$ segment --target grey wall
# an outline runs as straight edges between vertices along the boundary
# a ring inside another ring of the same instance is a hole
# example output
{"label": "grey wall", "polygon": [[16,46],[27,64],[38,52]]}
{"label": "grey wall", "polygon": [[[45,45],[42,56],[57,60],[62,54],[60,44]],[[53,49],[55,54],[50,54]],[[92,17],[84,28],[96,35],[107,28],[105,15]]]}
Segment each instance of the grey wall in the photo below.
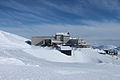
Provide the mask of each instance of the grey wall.
{"label": "grey wall", "polygon": [[53,37],[32,37],[32,45],[35,45],[39,43],[45,39],[53,39]]}

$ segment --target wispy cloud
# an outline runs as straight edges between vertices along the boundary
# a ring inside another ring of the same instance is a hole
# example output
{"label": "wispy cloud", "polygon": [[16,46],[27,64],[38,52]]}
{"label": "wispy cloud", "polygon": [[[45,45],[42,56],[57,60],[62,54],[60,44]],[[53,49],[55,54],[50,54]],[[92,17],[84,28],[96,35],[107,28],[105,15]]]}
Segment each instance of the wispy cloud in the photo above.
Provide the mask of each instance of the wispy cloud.
{"label": "wispy cloud", "polygon": [[120,27],[119,28],[120,24],[115,22],[107,22],[107,21],[103,23],[99,22],[95,22],[89,21],[84,23],[88,24],[90,25],[68,25],[70,24],[62,25],[52,25],[48,24],[36,25],[24,25],[20,27],[16,28],[18,27],[11,27],[13,28],[7,27],[0,27],[0,29],[2,29],[8,31],[13,32],[17,34],[22,35],[22,36],[30,38],[30,37],[34,35],[34,36],[37,35],[53,35],[57,32],[70,32],[71,34],[71,36],[76,37],[84,38],[90,40],[100,40],[109,39],[116,40],[120,40],[119,36],[120,32],[119,33]]}
{"label": "wispy cloud", "polygon": [[120,1],[118,0],[34,0],[36,1],[30,0],[0,0],[0,29],[21,35],[26,37],[31,38],[32,35],[54,35],[54,33],[59,32],[71,32],[71,35],[75,37],[80,37],[85,38],[91,40],[109,39],[113,39],[117,40],[120,39],[119,37],[120,31],[119,33],[120,28],[119,25],[120,27],[119,21],[120,23],[120,4],[119,6]]}
{"label": "wispy cloud", "polygon": [[[60,17],[56,15],[57,14],[53,12],[55,11],[51,11],[51,9],[45,5],[44,5],[41,3],[42,1],[41,2],[37,1],[41,4],[42,4],[42,6],[40,5],[32,4],[32,3],[28,3],[28,5],[24,5],[26,4],[21,2],[23,1],[15,0],[17,1],[13,0],[6,0],[8,1],[4,1],[0,3],[0,4],[3,8],[1,10],[3,13],[9,16],[10,16],[16,20],[16,19],[22,22],[23,20],[23,22],[25,21],[29,21],[33,20],[31,21],[41,22],[41,20],[44,24],[44,22],[48,23],[46,22],[52,22],[52,23],[56,21],[59,21],[60,19],[64,19],[64,17]],[[9,17],[6,18],[9,19]],[[31,4],[33,5],[32,7]]]}
{"label": "wispy cloud", "polygon": [[101,21],[105,19],[109,20],[114,19],[119,19],[119,8],[120,10],[119,2],[120,4],[119,0],[85,0],[58,0],[35,0],[37,1],[27,0],[23,1],[19,0],[5,0],[7,1],[1,0],[0,5],[0,11],[4,14],[5,14],[10,17],[7,17],[3,16],[8,19],[13,19],[13,23],[14,21],[15,20],[20,21],[22,23],[30,23],[39,24],[44,23],[49,24],[47,23],[54,24],[82,24],[82,20],[86,20]]}
{"label": "wispy cloud", "polygon": [[[77,0],[63,1],[59,1],[55,2],[54,0],[44,0],[46,4],[62,11],[70,13],[81,16],[85,16],[83,17],[87,16],[87,17],[91,15],[96,17],[97,16],[102,16],[100,17],[105,16],[104,17],[107,15],[104,16],[104,14],[106,13],[110,14],[109,13],[115,14],[113,13],[119,13],[120,5],[119,6],[120,1],[118,0],[91,0],[93,1],[89,0]],[[72,3],[77,2],[74,4]],[[104,12],[102,12],[103,10]]]}

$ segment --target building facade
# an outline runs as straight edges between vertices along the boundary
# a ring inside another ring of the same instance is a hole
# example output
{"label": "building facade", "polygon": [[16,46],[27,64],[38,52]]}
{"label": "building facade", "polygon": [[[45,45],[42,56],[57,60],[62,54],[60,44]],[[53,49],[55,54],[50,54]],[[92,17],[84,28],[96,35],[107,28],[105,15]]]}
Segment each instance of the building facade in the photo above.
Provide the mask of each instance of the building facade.
{"label": "building facade", "polygon": [[55,36],[33,36],[32,39],[32,45],[37,45],[48,46],[57,45],[61,45],[72,46],[80,48],[85,47],[83,48],[88,48],[91,46],[85,43],[87,42],[83,39],[75,38],[70,38],[70,36],[69,32],[67,33],[56,33]]}
{"label": "building facade", "polygon": [[52,36],[33,36],[32,39],[32,45],[43,45],[47,42],[49,42],[51,45],[51,40],[54,40],[54,37]]}

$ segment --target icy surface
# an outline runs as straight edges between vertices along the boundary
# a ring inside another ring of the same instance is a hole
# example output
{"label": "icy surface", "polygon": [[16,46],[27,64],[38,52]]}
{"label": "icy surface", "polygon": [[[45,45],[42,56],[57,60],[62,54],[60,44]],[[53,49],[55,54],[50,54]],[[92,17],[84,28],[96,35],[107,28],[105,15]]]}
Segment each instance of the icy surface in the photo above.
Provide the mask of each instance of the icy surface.
{"label": "icy surface", "polygon": [[0,80],[119,80],[120,78],[120,59],[114,56],[114,57],[107,55],[102,55],[97,52],[100,50],[90,49],[92,48],[77,49],[73,49],[73,53],[71,57],[65,55],[54,49],[46,47],[44,48],[33,46],[31,46],[25,43],[26,39],[22,37],[12,34],[2,31],[0,31],[0,74]]}

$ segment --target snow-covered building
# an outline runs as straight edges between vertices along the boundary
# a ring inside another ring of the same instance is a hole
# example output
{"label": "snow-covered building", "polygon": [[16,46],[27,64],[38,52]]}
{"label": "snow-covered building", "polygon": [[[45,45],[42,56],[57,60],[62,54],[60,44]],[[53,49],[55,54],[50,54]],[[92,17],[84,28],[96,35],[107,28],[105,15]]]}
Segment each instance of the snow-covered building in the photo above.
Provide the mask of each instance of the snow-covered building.
{"label": "snow-covered building", "polygon": [[60,44],[65,44],[70,40],[70,36],[69,33],[56,33],[56,35],[54,36],[33,36],[32,39],[32,45],[47,45]]}
{"label": "snow-covered building", "polygon": [[70,40],[70,36],[69,32],[67,33],[56,33],[55,38],[55,40],[60,41],[62,41],[63,44],[65,44]]}
{"label": "snow-covered building", "polygon": [[32,45],[39,45],[46,46],[59,45],[73,46],[79,48],[88,48],[91,46],[85,43],[87,42],[83,39],[77,38],[72,38],[70,37],[70,33],[69,32],[67,33],[56,33],[55,36],[33,36],[32,39]]}
{"label": "snow-covered building", "polygon": [[60,46],[58,50],[62,53],[67,54],[65,55],[71,56],[72,54],[72,48],[69,46]]}

